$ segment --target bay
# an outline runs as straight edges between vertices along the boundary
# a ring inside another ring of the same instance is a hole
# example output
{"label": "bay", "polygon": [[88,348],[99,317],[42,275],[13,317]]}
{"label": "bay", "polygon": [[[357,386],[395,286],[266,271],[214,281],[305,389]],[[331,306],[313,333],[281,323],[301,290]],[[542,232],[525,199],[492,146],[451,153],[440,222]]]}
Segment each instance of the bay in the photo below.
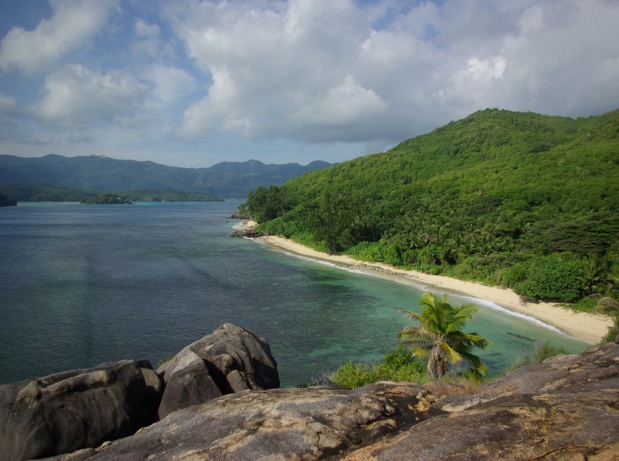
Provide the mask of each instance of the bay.
{"label": "bay", "polygon": [[[284,386],[302,384],[348,361],[375,361],[395,345],[397,331],[409,322],[399,310],[416,308],[424,288],[344,269],[282,253],[255,242],[229,236],[236,221],[228,219],[240,204],[239,200],[213,203],[168,203],[123,205],[27,204],[0,210],[0,384],[35,377],[68,369],[90,367],[103,362],[128,358],[149,360],[155,365],[225,322],[237,323],[264,337],[270,343]],[[547,341],[570,352],[580,352],[588,346],[534,321],[504,312],[496,306],[476,299],[481,310],[469,327],[494,343],[482,356],[494,376],[537,343]],[[452,294],[449,299],[455,304],[471,300]]]}

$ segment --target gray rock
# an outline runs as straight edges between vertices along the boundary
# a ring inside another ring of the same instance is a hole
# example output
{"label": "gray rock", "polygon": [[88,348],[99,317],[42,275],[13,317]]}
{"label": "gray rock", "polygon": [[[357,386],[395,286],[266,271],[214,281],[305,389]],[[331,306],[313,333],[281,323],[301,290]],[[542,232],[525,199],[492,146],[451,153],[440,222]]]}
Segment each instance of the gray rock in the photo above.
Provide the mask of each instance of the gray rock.
{"label": "gray rock", "polygon": [[276,362],[271,353],[269,344],[262,338],[241,327],[231,324],[224,324],[210,334],[186,347],[169,362],[162,365],[158,370],[165,382],[165,389],[159,410],[159,417],[163,418],[174,411],[211,400],[225,394],[247,390],[258,390],[278,388],[280,383]]}
{"label": "gray rock", "polygon": [[38,379],[24,381],[0,386],[0,460],[15,461],[69,452],[85,447],[95,447],[106,441],[128,436],[142,427],[155,422],[162,389],[160,380],[148,362],[127,361],[103,364],[95,368],[76,370],[51,375]]}
{"label": "gray rock", "polygon": [[325,459],[339,455],[357,446],[368,444],[424,418],[415,410],[416,396],[424,390],[421,386],[408,383],[380,383],[352,391],[337,390],[324,388],[296,389],[281,389],[266,391],[246,391],[224,396],[211,401],[174,412],[159,422],[130,437],[115,441],[101,448],[86,450],[53,459],[66,461],[97,460],[209,460],[284,460],[289,459],[308,460]]}
{"label": "gray rock", "polygon": [[[59,461],[106,460],[289,460],[394,461],[407,460],[523,460],[527,459],[608,461],[618,459],[619,443],[619,345],[611,343],[578,355],[557,356],[541,364],[528,366],[486,385],[457,390],[463,395],[453,395],[448,385],[435,386],[436,394],[418,385],[407,383],[380,383],[352,391],[324,388],[241,391],[173,412],[164,419],[140,430],[134,435],[52,459]],[[259,382],[258,375],[248,373],[232,366],[236,360],[228,351],[211,357],[231,389],[253,386]],[[191,369],[203,359],[195,348],[178,370]],[[36,402],[38,389],[22,386],[19,398]],[[91,385],[104,381],[105,377],[95,374],[83,380]],[[222,337],[237,328],[225,327]],[[71,388],[75,385],[69,381],[58,387]]]}
{"label": "gray rock", "polygon": [[438,414],[395,438],[387,439],[355,451],[342,458],[347,461],[444,460],[464,459],[469,460],[519,460],[542,459],[547,461],[571,459],[594,460],[617,460],[619,443],[619,347],[614,343],[585,352],[581,355],[558,356],[540,364],[521,368],[498,380],[480,388],[475,395],[445,397],[436,403],[432,411]]}

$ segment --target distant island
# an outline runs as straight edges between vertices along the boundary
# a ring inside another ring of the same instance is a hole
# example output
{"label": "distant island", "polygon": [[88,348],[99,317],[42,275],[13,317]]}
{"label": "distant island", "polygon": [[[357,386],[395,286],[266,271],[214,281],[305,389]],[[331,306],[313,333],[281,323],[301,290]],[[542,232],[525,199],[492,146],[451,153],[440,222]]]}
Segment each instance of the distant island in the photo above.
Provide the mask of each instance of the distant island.
{"label": "distant island", "polygon": [[96,197],[85,200],[80,203],[85,204],[108,205],[129,204],[134,204],[131,200],[126,197],[119,196],[115,194],[111,193],[105,193]]}
{"label": "distant island", "polygon": [[16,206],[17,205],[17,201],[10,198],[2,194],[0,194],[0,207]]}
{"label": "distant island", "polygon": [[10,196],[21,202],[68,202],[99,203],[103,200],[104,204],[110,202],[105,199],[100,199],[102,194],[124,197],[133,202],[219,202],[225,199],[211,194],[200,192],[186,192],[171,190],[115,190],[107,192],[77,189],[72,188],[55,186],[48,184],[9,184],[0,187],[0,192],[6,196]]}

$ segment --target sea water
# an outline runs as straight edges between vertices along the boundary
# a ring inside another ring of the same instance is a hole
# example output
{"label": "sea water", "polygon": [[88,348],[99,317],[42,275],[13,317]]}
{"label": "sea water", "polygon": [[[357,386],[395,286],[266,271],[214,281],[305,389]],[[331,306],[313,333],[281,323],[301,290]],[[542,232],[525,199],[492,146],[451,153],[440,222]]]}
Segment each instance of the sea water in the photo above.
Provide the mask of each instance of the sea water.
{"label": "sea water", "polygon": [[[237,221],[227,218],[238,208],[239,201],[205,203],[139,203],[132,205],[25,204],[0,210],[0,383],[11,382],[69,369],[90,367],[106,362],[129,358],[150,360],[154,366],[227,321],[238,324],[264,337],[270,344],[284,386],[306,383],[348,361],[370,361],[379,359],[396,344],[396,333],[411,322],[399,311],[403,309],[415,310],[425,287],[389,280],[286,254],[250,240],[229,237]],[[474,299],[480,310],[468,327],[494,343],[481,358],[495,376],[538,343],[548,342],[569,352],[580,352],[588,346],[530,319],[512,314],[492,304]],[[450,301],[454,306],[472,299],[450,294]]]}

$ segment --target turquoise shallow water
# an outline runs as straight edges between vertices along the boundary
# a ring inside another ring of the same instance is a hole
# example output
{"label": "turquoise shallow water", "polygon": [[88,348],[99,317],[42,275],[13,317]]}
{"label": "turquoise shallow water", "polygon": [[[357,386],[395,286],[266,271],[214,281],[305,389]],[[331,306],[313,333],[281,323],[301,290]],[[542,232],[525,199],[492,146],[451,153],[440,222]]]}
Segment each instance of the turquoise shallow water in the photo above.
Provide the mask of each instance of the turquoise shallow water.
{"label": "turquoise shallow water", "polygon": [[[297,385],[350,360],[377,360],[395,344],[395,335],[408,321],[398,310],[415,308],[422,293],[417,287],[288,255],[249,240],[229,238],[234,221],[226,219],[240,204],[233,202],[186,204],[137,204],[129,206],[91,206],[71,204],[41,204],[0,209],[0,276],[4,283],[0,292],[0,384],[72,368],[87,367],[122,358],[150,359],[155,365],[225,322],[237,323],[265,337],[271,345],[284,385]],[[583,351],[587,345],[526,319],[497,310],[496,306],[480,302],[480,311],[470,326],[495,344],[483,355],[491,373],[495,375],[538,342],[548,341],[571,352]],[[451,301],[455,304],[468,300],[452,294]]]}

